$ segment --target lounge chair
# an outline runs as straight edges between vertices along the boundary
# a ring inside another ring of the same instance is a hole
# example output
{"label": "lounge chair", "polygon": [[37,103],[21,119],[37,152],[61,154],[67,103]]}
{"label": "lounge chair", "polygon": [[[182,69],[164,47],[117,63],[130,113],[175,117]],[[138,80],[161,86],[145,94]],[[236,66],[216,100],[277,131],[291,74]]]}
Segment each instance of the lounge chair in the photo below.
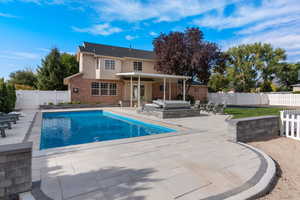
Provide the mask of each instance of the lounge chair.
{"label": "lounge chair", "polygon": [[11,126],[11,122],[13,121],[9,120],[0,120],[0,125],[7,125],[9,130],[10,129],[13,128]]}
{"label": "lounge chair", "polygon": [[4,120],[12,122],[15,124],[16,124],[17,118],[12,116],[0,116],[0,121],[3,120],[1,121],[6,121]]}
{"label": "lounge chair", "polygon": [[0,132],[2,137],[6,137],[5,129],[9,127],[6,125],[0,124]]}
{"label": "lounge chair", "polygon": [[21,114],[17,113],[11,113],[5,114],[7,113],[0,112],[0,117],[13,117],[17,119],[15,120],[19,120],[19,118]]}

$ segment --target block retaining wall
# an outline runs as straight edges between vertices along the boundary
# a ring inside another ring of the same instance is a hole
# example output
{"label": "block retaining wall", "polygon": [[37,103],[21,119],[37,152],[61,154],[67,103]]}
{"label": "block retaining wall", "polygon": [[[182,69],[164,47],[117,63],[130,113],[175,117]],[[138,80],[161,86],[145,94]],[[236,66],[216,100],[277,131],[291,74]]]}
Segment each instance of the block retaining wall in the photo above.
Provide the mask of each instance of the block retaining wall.
{"label": "block retaining wall", "polygon": [[0,145],[0,200],[8,200],[16,198],[19,193],[30,191],[32,186],[31,170],[32,164],[32,145],[31,141],[26,143],[22,143],[5,145]]}
{"label": "block retaining wall", "polygon": [[229,134],[233,134],[231,140],[241,142],[248,142],[261,140],[271,138],[278,136],[279,136],[280,132],[280,121],[279,116],[264,116],[260,117],[256,117],[237,119],[232,119],[228,121],[229,125]]}

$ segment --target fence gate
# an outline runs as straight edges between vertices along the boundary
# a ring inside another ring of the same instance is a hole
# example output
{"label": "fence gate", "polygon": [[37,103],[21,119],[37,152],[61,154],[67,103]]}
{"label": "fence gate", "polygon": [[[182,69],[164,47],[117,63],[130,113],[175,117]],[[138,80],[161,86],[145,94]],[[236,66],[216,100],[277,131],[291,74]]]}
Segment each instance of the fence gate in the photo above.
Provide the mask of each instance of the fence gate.
{"label": "fence gate", "polygon": [[285,110],[280,112],[281,126],[281,131],[280,129],[281,135],[282,136],[298,140],[300,140],[300,110]]}

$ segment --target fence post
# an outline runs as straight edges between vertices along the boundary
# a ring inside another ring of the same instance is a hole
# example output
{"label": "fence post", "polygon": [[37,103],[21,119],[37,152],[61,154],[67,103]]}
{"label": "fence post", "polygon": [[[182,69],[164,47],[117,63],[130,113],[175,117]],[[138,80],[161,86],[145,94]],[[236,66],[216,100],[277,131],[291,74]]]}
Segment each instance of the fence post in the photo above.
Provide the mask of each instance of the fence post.
{"label": "fence post", "polygon": [[284,111],[280,111],[280,135],[283,136],[284,136]]}

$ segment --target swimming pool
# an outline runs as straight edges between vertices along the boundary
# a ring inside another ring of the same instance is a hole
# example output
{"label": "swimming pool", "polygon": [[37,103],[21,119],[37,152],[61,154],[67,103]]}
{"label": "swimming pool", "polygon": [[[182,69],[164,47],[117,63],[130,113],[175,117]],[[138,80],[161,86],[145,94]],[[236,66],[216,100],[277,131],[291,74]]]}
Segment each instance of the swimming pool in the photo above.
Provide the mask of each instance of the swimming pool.
{"label": "swimming pool", "polygon": [[111,140],[135,137],[157,134],[173,132],[176,132],[176,130],[161,126],[151,124],[129,118],[109,112],[100,110],[95,111],[87,111],[43,113],[41,136],[40,149],[45,149],[64,146],[94,142]]}

